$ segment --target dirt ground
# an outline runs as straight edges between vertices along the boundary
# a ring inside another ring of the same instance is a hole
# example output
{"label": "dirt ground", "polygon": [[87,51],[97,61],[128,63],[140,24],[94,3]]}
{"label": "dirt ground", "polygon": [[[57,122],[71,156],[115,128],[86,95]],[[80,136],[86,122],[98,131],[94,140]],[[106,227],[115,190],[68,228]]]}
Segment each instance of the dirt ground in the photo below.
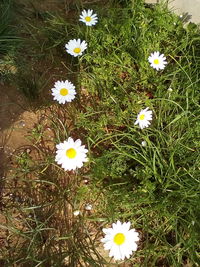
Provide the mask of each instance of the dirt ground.
{"label": "dirt ground", "polygon": [[9,169],[9,160],[14,151],[19,147],[29,145],[30,141],[26,138],[27,134],[34,126],[38,120],[38,113],[30,110],[27,104],[27,100],[15,87],[4,84],[2,81],[0,84],[0,158],[1,164],[0,171],[0,175],[2,183],[0,194],[1,196],[3,183],[6,171]]}

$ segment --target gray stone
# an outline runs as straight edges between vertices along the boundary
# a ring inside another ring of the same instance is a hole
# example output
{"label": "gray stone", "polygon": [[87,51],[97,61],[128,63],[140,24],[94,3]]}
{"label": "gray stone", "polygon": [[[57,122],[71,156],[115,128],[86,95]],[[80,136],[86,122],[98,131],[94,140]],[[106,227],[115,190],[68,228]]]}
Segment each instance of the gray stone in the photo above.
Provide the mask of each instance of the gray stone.
{"label": "gray stone", "polygon": [[145,0],[145,3],[150,4],[155,4],[159,2],[159,0]]}
{"label": "gray stone", "polygon": [[[199,22],[200,24],[200,0],[166,0],[166,1],[168,4],[169,9],[174,12],[178,15],[183,15],[185,21],[190,21],[198,24]],[[156,4],[163,1],[164,0],[145,0],[145,3],[150,4]]]}
{"label": "gray stone", "polygon": [[200,0],[175,0],[173,1],[169,1],[168,5],[169,9],[176,13],[176,14],[180,15],[187,14],[187,15],[191,22],[198,23],[200,23]]}

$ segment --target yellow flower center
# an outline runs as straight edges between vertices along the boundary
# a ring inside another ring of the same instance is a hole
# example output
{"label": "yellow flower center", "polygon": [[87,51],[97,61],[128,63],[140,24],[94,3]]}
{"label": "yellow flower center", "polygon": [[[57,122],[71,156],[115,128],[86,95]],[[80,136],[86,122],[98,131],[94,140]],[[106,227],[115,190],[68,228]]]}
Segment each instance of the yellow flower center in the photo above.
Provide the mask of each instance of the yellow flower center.
{"label": "yellow flower center", "polygon": [[75,158],[77,153],[75,149],[73,148],[71,148],[66,151],[66,156],[71,159]]}
{"label": "yellow flower center", "polygon": [[140,120],[144,120],[145,118],[145,114],[141,114],[139,117]]}
{"label": "yellow flower center", "polygon": [[68,93],[68,89],[64,88],[63,87],[60,91],[60,95],[64,96],[68,95],[69,91]]}
{"label": "yellow flower center", "polygon": [[122,233],[117,233],[114,237],[114,243],[118,245],[122,245],[125,241],[125,235]]}
{"label": "yellow flower center", "polygon": [[157,64],[155,65],[159,64],[159,59],[154,59],[154,64]]}
{"label": "yellow flower center", "polygon": [[73,50],[75,54],[76,52],[77,54],[81,52],[81,48],[78,47]]}
{"label": "yellow flower center", "polygon": [[85,20],[88,22],[92,21],[91,20],[91,18],[92,17],[89,16],[85,17]]}

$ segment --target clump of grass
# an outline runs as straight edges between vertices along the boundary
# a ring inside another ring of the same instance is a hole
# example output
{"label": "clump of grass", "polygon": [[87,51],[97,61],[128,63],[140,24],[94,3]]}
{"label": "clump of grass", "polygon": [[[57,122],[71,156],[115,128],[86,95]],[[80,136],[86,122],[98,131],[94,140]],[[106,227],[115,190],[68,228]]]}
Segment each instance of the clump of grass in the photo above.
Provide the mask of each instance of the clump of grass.
{"label": "clump of grass", "polygon": [[[71,24],[70,34],[76,33],[89,44],[87,52],[76,63],[79,70],[77,88],[79,97],[66,108],[56,106],[45,110],[44,120],[31,134],[33,145],[30,149],[17,153],[15,161],[16,173],[10,176],[10,185],[15,184],[13,203],[6,213],[7,219],[15,208],[21,219],[20,224],[10,219],[2,228],[7,230],[12,241],[21,240],[14,246],[10,246],[9,257],[6,249],[2,249],[3,258],[7,264],[21,263],[21,265],[52,266],[112,266],[102,251],[100,243],[102,227],[119,219],[123,221],[131,221],[140,234],[139,249],[127,263],[136,266],[198,266],[200,262],[199,247],[200,230],[199,217],[199,142],[198,138],[199,128],[199,27],[191,23],[184,29],[181,19],[168,11],[165,5],[147,6],[141,1],[121,1],[112,5],[108,4],[108,9],[98,7],[99,23],[93,28],[87,28],[83,25]],[[54,163],[55,145],[69,136],[73,136],[84,141],[90,151],[90,160],[80,172],[67,173]],[[50,37],[51,44],[49,49],[61,46],[60,37],[64,40],[63,28],[67,32],[69,25],[62,19],[57,23],[48,23],[47,30],[56,33]],[[141,130],[134,124],[138,112],[145,107],[149,107],[153,112],[153,122],[149,128]],[[147,58],[154,50],[165,54],[168,63],[164,71],[158,72],[150,67]],[[87,203],[92,204],[93,209],[89,212],[84,209]],[[80,210],[81,214],[77,218],[73,214],[73,210]],[[146,146],[142,146],[142,141],[146,141]]]}
{"label": "clump of grass", "polygon": [[16,35],[13,34],[13,28],[11,25],[13,12],[12,5],[12,0],[8,0],[8,1],[3,0],[0,4],[0,47],[0,55],[4,55],[8,53],[9,51],[14,49],[18,40],[19,40]]}
{"label": "clump of grass", "polygon": [[37,100],[39,100],[39,98],[43,89],[46,85],[48,82],[48,78],[47,80],[45,76],[46,72],[45,70],[42,74],[40,71],[33,73],[26,72],[22,72],[22,70],[21,70],[17,73],[16,78],[16,82],[18,86],[18,88],[32,103]]}
{"label": "clump of grass", "polygon": [[11,74],[11,75],[16,73],[17,71],[15,60],[16,52],[18,47],[21,40],[18,36],[16,28],[12,25],[13,23],[13,1],[11,0],[6,0],[8,1],[3,0],[0,4],[0,74],[4,79],[7,75]]}

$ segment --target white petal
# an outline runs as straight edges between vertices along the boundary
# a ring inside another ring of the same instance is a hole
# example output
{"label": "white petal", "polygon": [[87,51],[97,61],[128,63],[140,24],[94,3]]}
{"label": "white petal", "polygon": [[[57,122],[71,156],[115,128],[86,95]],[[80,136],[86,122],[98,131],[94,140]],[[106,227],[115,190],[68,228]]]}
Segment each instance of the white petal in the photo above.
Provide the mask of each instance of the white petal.
{"label": "white petal", "polygon": [[124,231],[128,231],[130,228],[131,223],[129,222],[126,223],[125,221],[122,225],[122,226],[124,230]]}

